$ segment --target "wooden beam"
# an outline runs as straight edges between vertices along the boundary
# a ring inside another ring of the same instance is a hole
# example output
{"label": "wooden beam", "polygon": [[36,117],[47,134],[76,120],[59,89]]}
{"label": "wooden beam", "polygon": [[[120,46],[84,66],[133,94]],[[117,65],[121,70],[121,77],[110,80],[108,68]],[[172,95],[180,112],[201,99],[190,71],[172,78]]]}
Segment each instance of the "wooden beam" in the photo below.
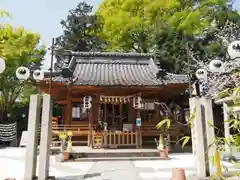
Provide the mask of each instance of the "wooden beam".
{"label": "wooden beam", "polygon": [[77,102],[82,103],[83,101],[83,97],[73,98],[72,96],[64,100],[56,100],[55,102],[58,104],[67,104],[69,100],[72,102]]}
{"label": "wooden beam", "polygon": [[74,102],[78,102],[82,103],[83,101],[83,97],[79,97],[77,98],[71,97],[71,101]]}
{"label": "wooden beam", "polygon": [[123,104],[119,104],[119,108],[120,116],[120,121],[122,125],[123,123]]}
{"label": "wooden beam", "polygon": [[56,100],[55,103],[60,104],[65,104],[63,105],[67,104],[68,101],[66,100]]}
{"label": "wooden beam", "polygon": [[[153,92],[158,92],[163,89],[169,88],[171,89],[180,88],[186,88],[188,87],[188,83],[184,84],[168,84],[164,86],[163,85],[157,86],[152,86],[154,87],[149,86],[141,87],[131,86],[133,87],[125,86],[83,86],[73,85],[72,88],[73,92],[77,91],[78,92],[84,92],[88,91],[90,93],[97,93],[108,94],[114,92],[115,96],[117,94],[115,93],[123,94],[126,92],[127,94],[131,93],[146,92],[152,91]],[[59,88],[64,89],[66,90],[67,88],[65,84],[63,83],[57,82],[53,82],[53,89],[55,89],[59,90]],[[48,83],[45,82],[38,85],[42,91],[47,91],[48,87]],[[118,90],[121,89],[121,91]]]}
{"label": "wooden beam", "polygon": [[160,111],[159,105],[155,104],[154,103],[155,111],[154,115],[155,113],[154,118],[154,122],[158,122],[157,123],[159,122],[160,114],[159,115]]}
{"label": "wooden beam", "polygon": [[115,116],[115,107],[113,103],[112,106],[112,128],[115,124],[114,120]]}
{"label": "wooden beam", "polygon": [[104,122],[107,122],[107,104],[104,104]]}
{"label": "wooden beam", "polygon": [[62,113],[62,120],[61,124],[65,124],[66,118],[66,105],[63,105],[61,109]]}

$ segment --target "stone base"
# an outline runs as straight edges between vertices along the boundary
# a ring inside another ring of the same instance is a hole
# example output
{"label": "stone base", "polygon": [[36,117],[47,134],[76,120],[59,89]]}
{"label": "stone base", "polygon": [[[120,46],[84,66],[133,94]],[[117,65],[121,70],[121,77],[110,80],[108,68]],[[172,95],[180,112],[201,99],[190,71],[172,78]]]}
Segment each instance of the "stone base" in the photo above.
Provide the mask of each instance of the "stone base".
{"label": "stone base", "polygon": [[[56,180],[55,176],[50,176],[45,180]],[[38,177],[36,177],[32,180],[39,180]]]}
{"label": "stone base", "polygon": [[57,162],[64,162],[64,157],[62,153],[61,153],[55,156],[56,163]]}
{"label": "stone base", "polygon": [[109,145],[109,148],[112,149],[117,149],[118,147],[118,145]]}

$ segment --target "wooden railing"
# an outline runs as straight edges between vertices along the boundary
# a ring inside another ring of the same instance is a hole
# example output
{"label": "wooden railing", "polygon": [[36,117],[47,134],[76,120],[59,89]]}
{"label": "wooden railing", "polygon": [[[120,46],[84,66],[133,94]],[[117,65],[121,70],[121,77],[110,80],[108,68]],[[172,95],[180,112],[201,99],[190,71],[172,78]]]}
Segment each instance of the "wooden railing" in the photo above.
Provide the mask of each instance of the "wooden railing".
{"label": "wooden railing", "polygon": [[[137,146],[137,133],[135,132],[104,132],[102,133],[93,133],[93,146],[99,146],[98,142],[99,143],[101,143],[101,146],[106,147],[112,148],[116,148],[120,146],[122,147],[131,146]],[[101,141],[98,140],[101,138]]]}
{"label": "wooden railing", "polygon": [[143,124],[141,128],[142,134],[142,136],[160,136],[158,135],[162,134],[169,137],[170,138],[170,142],[175,143],[179,141],[182,137],[186,135],[190,135],[190,128],[186,125],[177,124],[173,124],[167,129],[165,128],[157,129],[155,125],[149,124]]}
{"label": "wooden railing", "polygon": [[[88,144],[88,140],[90,132],[88,124],[84,124],[68,125],[61,125],[57,124],[59,125],[53,125],[52,128],[52,133],[54,138],[54,136],[56,137],[58,133],[62,132],[66,132],[71,131],[73,136],[72,141],[73,145],[82,144]],[[53,145],[57,145],[61,143],[60,142],[59,140],[53,140],[52,143]],[[83,138],[80,137],[85,137],[85,139]]]}
{"label": "wooden railing", "polygon": [[76,125],[61,125],[53,126],[52,128],[53,134],[55,134],[62,131],[70,131],[74,134],[72,135],[75,136],[88,135],[89,133],[89,128],[88,124],[78,124]]}
{"label": "wooden railing", "polygon": [[[149,124],[143,124],[141,128],[141,131],[143,138],[149,136],[154,136],[156,137],[162,134],[169,137],[171,143],[175,143],[178,142],[181,137],[188,135],[190,135],[190,131],[189,127],[183,125],[173,124],[167,130],[163,128],[159,130],[157,129],[155,125]],[[73,144],[78,143],[82,143],[86,144],[90,143],[88,141],[92,139],[92,143],[95,140],[91,138],[93,138],[96,133],[92,130],[93,136],[91,134],[91,129],[90,131],[87,122],[86,124],[66,125],[53,125],[52,129],[53,135],[53,136],[57,137],[55,136],[60,132],[67,131],[71,131],[73,135]],[[115,132],[111,131],[113,132],[103,132],[102,135],[102,144],[104,147],[133,146],[137,146],[137,133],[135,132]],[[151,141],[154,141],[153,137]],[[95,126],[94,124],[93,129]]]}
{"label": "wooden railing", "polygon": [[135,146],[136,144],[136,133],[134,132],[109,132],[105,135],[106,137],[106,142],[103,142],[110,147],[113,146]]}
{"label": "wooden railing", "polygon": [[158,130],[155,125],[149,124],[143,124],[141,127],[142,135],[145,136],[159,136],[159,134],[163,134],[166,132],[162,130]]}

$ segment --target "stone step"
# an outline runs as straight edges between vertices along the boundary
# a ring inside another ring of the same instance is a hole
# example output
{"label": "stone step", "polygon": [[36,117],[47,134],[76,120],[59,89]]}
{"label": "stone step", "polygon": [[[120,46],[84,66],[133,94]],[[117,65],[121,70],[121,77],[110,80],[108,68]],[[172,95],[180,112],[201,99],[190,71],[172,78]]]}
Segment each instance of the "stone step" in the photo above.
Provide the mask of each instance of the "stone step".
{"label": "stone step", "polygon": [[114,158],[119,157],[123,158],[136,157],[159,157],[159,152],[156,150],[142,151],[144,150],[135,151],[131,150],[127,151],[115,150],[117,151],[111,151],[105,150],[107,151],[102,150],[104,151],[99,151],[93,152],[95,151],[85,152],[71,152],[70,154],[74,159],[81,158],[89,158],[110,157],[108,158],[112,157]]}
{"label": "stone step", "polygon": [[[161,160],[158,155],[154,157],[99,157],[83,158],[71,159],[68,161],[66,162],[83,162],[90,161],[90,162],[97,161],[95,162],[102,161],[133,161],[140,160],[142,161],[147,160],[145,161],[150,160]],[[164,161],[165,161],[167,160],[162,160]],[[170,161],[170,158],[169,159]]]}

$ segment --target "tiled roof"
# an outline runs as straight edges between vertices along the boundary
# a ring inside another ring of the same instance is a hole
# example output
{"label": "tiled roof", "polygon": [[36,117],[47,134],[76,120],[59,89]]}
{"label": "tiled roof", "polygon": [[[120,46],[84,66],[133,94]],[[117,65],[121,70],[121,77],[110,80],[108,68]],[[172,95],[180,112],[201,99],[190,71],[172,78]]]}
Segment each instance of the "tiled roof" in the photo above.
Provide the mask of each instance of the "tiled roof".
{"label": "tiled roof", "polygon": [[229,88],[232,89],[232,88],[240,86],[240,73],[234,72],[236,73],[233,73],[229,75],[223,74],[222,76],[218,77],[218,81],[214,84],[211,86],[210,87],[210,88],[207,93],[208,95],[213,97],[220,93],[221,91],[225,91],[224,90]]}
{"label": "tiled roof", "polygon": [[[78,85],[108,86],[157,86],[169,84],[187,83],[187,75],[179,75],[167,73],[165,77],[157,79],[156,74],[159,70],[151,57],[154,57],[150,54],[124,53],[105,53],[71,52],[72,58],[70,62],[66,64],[66,67],[72,69],[73,73],[73,76],[78,78],[75,84]],[[65,81],[61,76],[55,78],[52,80],[59,82]]]}

